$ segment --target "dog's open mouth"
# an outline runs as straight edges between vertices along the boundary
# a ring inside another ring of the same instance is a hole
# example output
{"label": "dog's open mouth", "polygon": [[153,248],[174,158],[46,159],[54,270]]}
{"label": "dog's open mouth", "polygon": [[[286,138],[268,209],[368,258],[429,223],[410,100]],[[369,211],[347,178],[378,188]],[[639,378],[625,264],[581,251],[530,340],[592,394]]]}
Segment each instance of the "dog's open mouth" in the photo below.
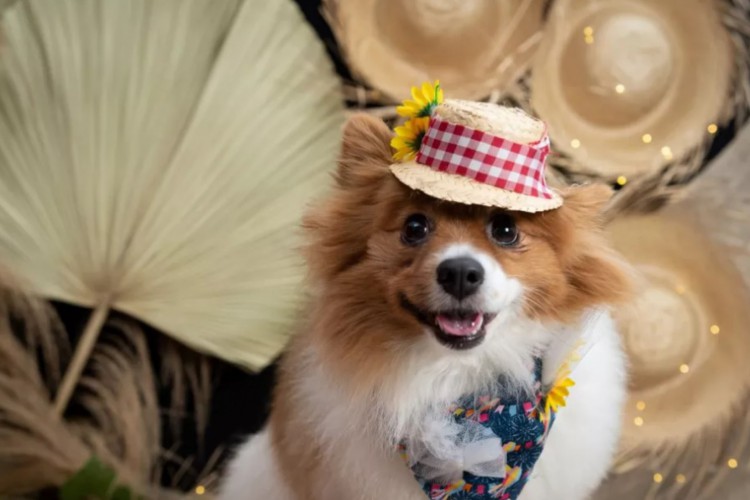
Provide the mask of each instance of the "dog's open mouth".
{"label": "dog's open mouth", "polygon": [[486,322],[490,320],[489,316],[479,311],[459,310],[434,314],[435,318],[433,326],[433,331],[438,341],[449,347],[456,349],[467,349],[472,348],[478,345],[483,341],[486,332],[484,327]]}
{"label": "dog's open mouth", "polygon": [[496,315],[474,310],[458,309],[449,311],[431,312],[421,310],[402,294],[401,299],[402,306],[422,323],[430,328],[439,342],[448,347],[461,350],[475,347],[483,341],[486,333],[485,327]]}
{"label": "dog's open mouth", "polygon": [[436,325],[444,334],[459,337],[469,337],[477,334],[482,329],[484,321],[483,314],[479,312],[461,311],[446,313],[440,313],[436,315]]}

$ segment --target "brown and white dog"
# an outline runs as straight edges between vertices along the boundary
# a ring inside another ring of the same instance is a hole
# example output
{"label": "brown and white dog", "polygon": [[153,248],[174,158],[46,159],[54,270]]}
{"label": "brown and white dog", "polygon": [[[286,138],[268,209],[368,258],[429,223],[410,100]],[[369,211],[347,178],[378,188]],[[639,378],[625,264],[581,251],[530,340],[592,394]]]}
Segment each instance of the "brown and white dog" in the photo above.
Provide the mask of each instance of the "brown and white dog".
{"label": "brown and white dog", "polygon": [[239,448],[230,465],[221,495],[222,499],[389,500],[425,500],[425,495],[395,448],[403,439],[432,439],[425,421],[431,412],[465,394],[488,385],[502,375],[520,387],[529,383],[528,362],[537,355],[544,360],[543,381],[550,382],[574,341],[585,343],[585,354],[573,371],[575,381],[521,499],[584,499],[603,480],[615,450],[625,392],[624,360],[616,330],[605,307],[625,298],[630,284],[625,268],[602,239],[599,212],[612,194],[605,186],[575,186],[560,192],[565,203],[558,209],[532,214],[438,201],[405,186],[389,172],[391,131],[382,121],[358,114],[346,126],[334,193],[305,219],[308,240],[306,252],[314,297],[299,332],[283,357],[269,425]]}

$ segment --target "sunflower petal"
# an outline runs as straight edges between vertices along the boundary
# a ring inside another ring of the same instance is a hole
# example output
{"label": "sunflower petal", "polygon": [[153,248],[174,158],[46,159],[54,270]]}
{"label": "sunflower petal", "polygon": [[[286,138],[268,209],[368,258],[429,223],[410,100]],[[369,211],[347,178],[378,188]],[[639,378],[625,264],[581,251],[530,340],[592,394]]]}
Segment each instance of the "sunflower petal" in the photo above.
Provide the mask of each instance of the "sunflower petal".
{"label": "sunflower petal", "polygon": [[435,87],[429,82],[425,82],[422,86],[422,94],[426,101],[430,103],[434,102],[435,96]]}
{"label": "sunflower petal", "polygon": [[402,158],[405,161],[409,161],[413,160],[416,156],[416,151],[409,149],[410,150],[406,150]]}
{"label": "sunflower petal", "polygon": [[547,399],[553,404],[559,405],[560,404],[564,402],[564,399],[554,392],[550,392],[547,396]]}
{"label": "sunflower petal", "polygon": [[420,109],[425,107],[429,103],[425,99],[421,92],[420,88],[415,86],[411,90],[411,94],[414,101],[419,107]]}
{"label": "sunflower petal", "polygon": [[401,160],[406,159],[407,156],[410,152],[410,150],[405,148],[401,148],[394,152],[393,157],[394,160]]}
{"label": "sunflower petal", "polygon": [[416,134],[413,126],[410,121],[404,125],[395,127],[394,130],[397,136],[408,140],[412,140],[416,138]]}
{"label": "sunflower petal", "polygon": [[414,131],[418,133],[426,132],[429,126],[430,121],[430,117],[428,116],[426,117],[420,117],[410,120],[411,125]]}
{"label": "sunflower petal", "polygon": [[403,148],[408,147],[407,141],[402,137],[400,137],[396,136],[391,139],[390,144],[394,149],[399,149]]}
{"label": "sunflower petal", "polygon": [[397,114],[403,117],[410,118],[416,117],[419,111],[419,109],[416,104],[412,101],[404,101],[404,103],[396,108]]}
{"label": "sunflower petal", "polygon": [[407,100],[402,103],[403,107],[408,109],[409,111],[413,113],[412,117],[416,117],[419,111],[421,111],[421,106],[416,102],[412,100]]}

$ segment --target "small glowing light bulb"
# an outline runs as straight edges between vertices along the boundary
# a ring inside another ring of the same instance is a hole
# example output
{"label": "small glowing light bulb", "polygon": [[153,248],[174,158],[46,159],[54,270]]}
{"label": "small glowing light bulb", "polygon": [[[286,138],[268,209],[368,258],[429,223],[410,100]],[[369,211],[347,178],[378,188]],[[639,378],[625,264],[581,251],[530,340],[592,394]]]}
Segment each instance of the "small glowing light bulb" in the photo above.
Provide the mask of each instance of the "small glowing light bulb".
{"label": "small glowing light bulb", "polygon": [[715,134],[718,130],[718,126],[714,123],[712,123],[707,126],[707,130],[709,134]]}
{"label": "small glowing light bulb", "polygon": [[642,135],[642,142],[646,144],[647,144],[651,143],[653,138],[652,138],[651,134],[647,133]]}
{"label": "small glowing light bulb", "polygon": [[664,158],[668,160],[670,160],[673,158],[673,154],[670,147],[669,146],[665,146],[661,148],[661,153]]}
{"label": "small glowing light bulb", "polygon": [[577,149],[581,146],[581,144],[580,140],[576,139],[572,139],[570,143],[572,148]]}
{"label": "small glowing light bulb", "polygon": [[205,494],[206,490],[204,486],[200,485],[195,488],[195,492],[197,495],[201,495]]}
{"label": "small glowing light bulb", "polygon": [[615,89],[616,93],[621,94],[623,94],[625,91],[625,86],[622,84],[617,84],[615,87]]}
{"label": "small glowing light bulb", "polygon": [[636,404],[636,408],[638,411],[642,411],[645,410],[646,406],[646,403],[643,401],[638,401]]}
{"label": "small glowing light bulb", "polygon": [[593,27],[590,26],[586,26],[583,30],[583,32],[584,36],[588,37],[593,36],[594,32]]}
{"label": "small glowing light bulb", "polygon": [[662,474],[659,473],[655,473],[653,476],[653,481],[656,483],[660,483],[663,481],[663,477]]}
{"label": "small glowing light bulb", "polygon": [[682,474],[677,474],[675,478],[676,482],[680,484],[682,484],[686,482],[686,476]]}
{"label": "small glowing light bulb", "polygon": [[736,469],[738,466],[738,462],[736,459],[732,458],[730,458],[727,462],[728,467],[732,469]]}
{"label": "small glowing light bulb", "polygon": [[628,181],[627,177],[623,176],[619,176],[616,180],[617,184],[621,186],[624,186]]}
{"label": "small glowing light bulb", "polygon": [[679,371],[684,374],[688,373],[689,371],[689,365],[685,364],[681,364],[679,368]]}
{"label": "small glowing light bulb", "polygon": [[643,418],[639,416],[634,418],[634,424],[639,427],[644,425],[644,420]]}
{"label": "small glowing light bulb", "polygon": [[720,332],[720,327],[717,325],[715,324],[710,326],[710,333],[714,335],[718,335]]}

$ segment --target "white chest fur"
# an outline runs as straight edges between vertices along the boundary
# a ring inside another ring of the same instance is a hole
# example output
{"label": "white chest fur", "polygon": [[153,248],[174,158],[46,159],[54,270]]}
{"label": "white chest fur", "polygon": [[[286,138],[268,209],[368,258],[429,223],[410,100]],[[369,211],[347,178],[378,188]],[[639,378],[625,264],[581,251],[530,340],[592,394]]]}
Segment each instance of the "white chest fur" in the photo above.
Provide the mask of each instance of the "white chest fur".
{"label": "white chest fur", "polygon": [[[469,357],[444,366],[432,365],[424,372],[414,365],[407,365],[405,369],[414,371],[411,378],[401,378],[404,374],[397,374],[402,383],[384,381],[381,401],[369,401],[343,396],[316,362],[312,352],[299,388],[299,411],[309,416],[308,423],[324,445],[324,456],[321,460],[326,472],[319,477],[299,479],[308,482],[316,500],[329,500],[335,498],[362,499],[424,500],[425,496],[418,487],[409,470],[393,450],[393,442],[406,434],[424,431],[420,423],[424,412],[435,400],[440,404],[458,396],[487,374],[478,369],[462,375],[458,368],[483,361]],[[524,352],[528,355],[543,347],[545,354],[545,382],[552,381],[557,367],[578,337],[584,340],[582,360],[575,366],[572,376],[576,383],[571,389],[567,406],[560,410],[555,426],[547,439],[544,450],[522,495],[522,500],[557,498],[576,500],[586,498],[605,476],[616,447],[622,406],[625,394],[625,367],[618,337],[609,314],[597,312],[589,315],[577,331],[554,332],[546,336],[538,332],[519,332],[503,346],[498,342],[493,355],[509,356]],[[233,500],[264,498],[260,493],[271,492],[278,500],[293,499],[289,490],[280,485],[281,477],[265,432],[241,446],[229,470],[220,498]],[[420,355],[441,355],[440,347],[430,352],[421,351]],[[438,382],[431,385],[426,382],[431,379]]]}

